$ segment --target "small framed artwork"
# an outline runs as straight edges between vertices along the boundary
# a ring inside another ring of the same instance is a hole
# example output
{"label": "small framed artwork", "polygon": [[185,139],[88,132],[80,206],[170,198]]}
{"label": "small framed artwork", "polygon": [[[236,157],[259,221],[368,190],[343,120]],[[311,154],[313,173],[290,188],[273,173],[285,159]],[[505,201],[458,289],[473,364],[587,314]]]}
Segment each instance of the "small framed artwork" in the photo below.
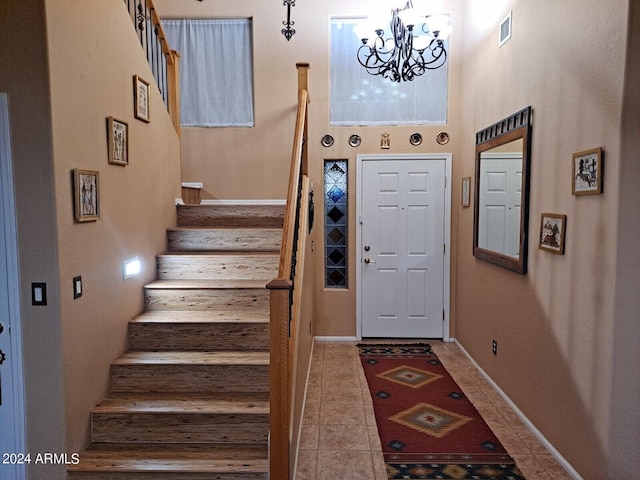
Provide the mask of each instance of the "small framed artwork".
{"label": "small framed artwork", "polygon": [[107,120],[108,157],[108,163],[126,166],[129,162],[128,155],[128,124],[125,122],[113,117],[108,117]]}
{"label": "small framed artwork", "polygon": [[463,177],[462,180],[461,202],[463,207],[469,207],[470,205],[470,189],[471,177]]}
{"label": "small framed artwork", "polygon": [[573,154],[572,163],[572,195],[590,195],[602,193],[602,184],[603,162],[602,147],[584,151]]}
{"label": "small framed artwork", "polygon": [[150,97],[150,92],[149,83],[144,80],[137,75],[134,75],[134,108],[135,118],[148,123],[150,122],[150,113],[149,109]]}
{"label": "small framed artwork", "polygon": [[543,213],[541,216],[540,239],[539,248],[545,250],[558,254],[564,254],[565,242],[566,215],[547,213]]}
{"label": "small framed artwork", "polygon": [[94,221],[98,219],[100,210],[99,199],[99,172],[77,169],[73,169],[75,222],[83,222]]}

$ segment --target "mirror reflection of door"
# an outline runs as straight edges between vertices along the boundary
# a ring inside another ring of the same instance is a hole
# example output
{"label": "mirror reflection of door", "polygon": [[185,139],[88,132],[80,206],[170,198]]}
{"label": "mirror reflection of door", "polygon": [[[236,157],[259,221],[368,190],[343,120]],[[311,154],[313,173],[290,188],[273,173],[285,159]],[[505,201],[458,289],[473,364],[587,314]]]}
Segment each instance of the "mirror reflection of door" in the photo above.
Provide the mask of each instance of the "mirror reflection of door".
{"label": "mirror reflection of door", "polygon": [[524,275],[527,271],[528,243],[527,239],[528,219],[529,176],[531,152],[529,140],[532,128],[531,120],[532,112],[531,106],[526,108],[476,133],[476,186],[475,190],[473,256],[480,259]]}
{"label": "mirror reflection of door", "polygon": [[515,258],[519,257],[520,241],[520,228],[522,188],[522,151],[508,152],[499,152],[489,151],[481,154],[480,175],[479,208],[478,239],[478,246],[482,248]]}

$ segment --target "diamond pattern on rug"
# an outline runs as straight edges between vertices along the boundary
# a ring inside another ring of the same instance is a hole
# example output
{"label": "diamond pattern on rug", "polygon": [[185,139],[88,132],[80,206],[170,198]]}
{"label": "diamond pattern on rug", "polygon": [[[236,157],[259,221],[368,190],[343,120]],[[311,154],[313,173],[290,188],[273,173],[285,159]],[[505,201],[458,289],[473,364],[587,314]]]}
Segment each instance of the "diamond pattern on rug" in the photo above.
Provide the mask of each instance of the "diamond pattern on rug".
{"label": "diamond pattern on rug", "polygon": [[472,418],[459,414],[431,405],[424,403],[419,403],[388,418],[390,420],[426,434],[436,438],[442,438],[446,435],[472,420]]}
{"label": "diamond pattern on rug", "polygon": [[419,388],[429,383],[441,378],[443,376],[430,372],[404,365],[381,373],[377,375],[380,378],[413,388]]}

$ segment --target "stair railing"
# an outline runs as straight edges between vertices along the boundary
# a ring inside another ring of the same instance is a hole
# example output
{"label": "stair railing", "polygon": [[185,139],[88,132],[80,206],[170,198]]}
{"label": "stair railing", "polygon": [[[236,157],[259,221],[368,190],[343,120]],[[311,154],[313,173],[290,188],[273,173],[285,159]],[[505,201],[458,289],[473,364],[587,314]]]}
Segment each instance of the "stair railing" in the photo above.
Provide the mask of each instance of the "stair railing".
{"label": "stair railing", "polygon": [[141,45],[145,53],[161,95],[170,115],[176,131],[180,134],[179,71],[179,52],[170,49],[166,36],[152,0],[123,0],[132,19],[135,30]]}
{"label": "stair railing", "polygon": [[313,193],[308,174],[308,163],[305,142],[307,135],[308,76],[309,64],[298,63],[298,104],[285,215],[278,276],[267,285],[270,294],[270,478],[280,480],[290,480],[296,454],[297,442],[292,440],[296,435],[293,428],[300,425],[301,418],[293,418],[297,415],[301,417],[300,399],[296,399],[296,362],[299,337],[298,330],[302,299],[306,244],[313,222]]}

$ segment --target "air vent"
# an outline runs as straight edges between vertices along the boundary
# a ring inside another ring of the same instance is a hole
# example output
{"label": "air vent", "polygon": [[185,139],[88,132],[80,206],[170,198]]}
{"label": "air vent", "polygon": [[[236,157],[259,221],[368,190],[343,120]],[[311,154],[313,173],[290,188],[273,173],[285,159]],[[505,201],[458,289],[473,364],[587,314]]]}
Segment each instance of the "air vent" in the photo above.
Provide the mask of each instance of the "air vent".
{"label": "air vent", "polygon": [[502,21],[500,24],[499,39],[499,48],[511,38],[512,22],[512,12],[510,11]]}

